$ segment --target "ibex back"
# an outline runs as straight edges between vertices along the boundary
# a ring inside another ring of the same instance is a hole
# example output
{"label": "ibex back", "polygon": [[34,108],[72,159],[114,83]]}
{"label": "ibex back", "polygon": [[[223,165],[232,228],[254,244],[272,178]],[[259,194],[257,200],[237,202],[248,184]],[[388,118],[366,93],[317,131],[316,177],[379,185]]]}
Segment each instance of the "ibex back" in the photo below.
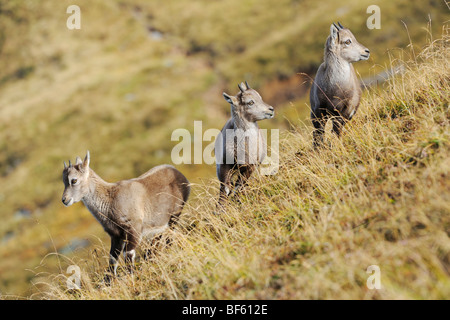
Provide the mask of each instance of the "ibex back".
{"label": "ibex back", "polygon": [[62,198],[63,205],[68,206],[81,200],[87,208],[100,223],[111,238],[110,261],[110,269],[116,274],[117,263],[119,255],[123,251],[127,263],[134,264],[135,250],[142,238],[154,236],[166,229],[173,218],[178,217],[190,193],[189,183],[183,174],[170,165],[163,165],[155,167],[137,178],[111,183],[106,182],[89,167],[90,157],[89,150],[83,162],[78,156],[74,166],[69,160],[69,167],[64,162],[63,179],[65,187]]}
{"label": "ibex back", "polygon": [[350,120],[356,112],[360,102],[361,92],[361,88],[352,63],[362,60],[367,60],[370,54],[369,50],[358,42],[355,37],[349,29],[345,28],[339,22],[339,25],[332,24],[330,28],[330,33],[325,46],[324,61],[320,66],[310,92],[311,115],[311,119],[315,129],[314,134],[314,146],[319,146],[323,141],[324,130],[327,121],[330,117],[333,122],[333,132],[339,136],[346,121]]}

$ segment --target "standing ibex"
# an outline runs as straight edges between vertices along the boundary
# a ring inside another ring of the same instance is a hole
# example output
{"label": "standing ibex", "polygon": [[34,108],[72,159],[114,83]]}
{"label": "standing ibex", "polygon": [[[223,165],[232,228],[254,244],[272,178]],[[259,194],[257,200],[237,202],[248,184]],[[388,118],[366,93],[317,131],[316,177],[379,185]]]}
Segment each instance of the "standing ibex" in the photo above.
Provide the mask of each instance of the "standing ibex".
{"label": "standing ibex", "polygon": [[[227,122],[216,139],[215,144],[216,170],[220,185],[219,205],[229,195],[234,186],[237,189],[245,183],[254,170],[256,165],[260,164],[264,159],[266,155],[266,141],[257,124],[259,120],[269,119],[274,117],[274,108],[263,101],[259,93],[253,89],[246,82],[238,85],[240,92],[234,97],[223,92],[224,99],[231,105],[231,117]],[[236,172],[238,175],[236,182],[233,186],[232,177]]]}
{"label": "standing ibex", "polygon": [[153,168],[137,178],[111,183],[106,182],[89,167],[90,156],[89,150],[83,162],[78,156],[74,166],[69,160],[69,167],[64,162],[63,179],[65,187],[62,198],[63,205],[68,206],[81,200],[87,208],[100,223],[111,238],[110,261],[110,270],[116,275],[117,264],[119,255],[123,251],[127,263],[132,267],[135,256],[135,249],[143,237],[151,237],[160,233],[166,229],[173,218],[178,217],[190,193],[189,183],[183,174],[170,165],[161,165]]}
{"label": "standing ibex", "polygon": [[362,60],[367,60],[370,54],[369,50],[358,42],[355,37],[349,29],[345,28],[338,22],[338,26],[333,23],[330,29],[330,34],[326,42],[324,54],[324,61],[320,66],[310,92],[311,119],[315,129],[314,134],[314,146],[317,147],[323,142],[323,137],[326,123],[329,118],[332,118],[333,124],[333,131],[339,136],[346,121],[350,120],[358,109],[361,95],[361,88],[352,63]]}

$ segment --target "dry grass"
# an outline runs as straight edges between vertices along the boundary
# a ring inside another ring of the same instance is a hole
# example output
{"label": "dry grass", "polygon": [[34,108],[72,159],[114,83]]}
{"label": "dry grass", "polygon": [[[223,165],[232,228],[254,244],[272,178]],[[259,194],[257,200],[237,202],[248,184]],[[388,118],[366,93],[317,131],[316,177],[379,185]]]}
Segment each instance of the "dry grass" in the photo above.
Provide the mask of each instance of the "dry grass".
{"label": "dry grass", "polygon": [[[168,236],[173,240],[171,246],[162,246],[152,260],[140,260],[133,275],[123,274],[108,287],[102,280],[108,252],[100,246],[88,260],[61,262],[63,273],[51,275],[46,285],[42,284],[40,297],[55,299],[450,299],[450,194],[449,190],[450,148],[449,142],[450,60],[449,37],[446,31],[444,38],[435,42],[409,61],[393,60],[393,64],[402,62],[407,70],[390,81],[384,87],[365,92],[359,113],[346,128],[341,141],[328,134],[330,146],[317,152],[311,150],[311,129],[298,126],[282,134],[280,149],[281,165],[277,175],[265,177],[255,174],[248,188],[236,201],[230,201],[221,215],[212,215],[217,195],[217,187],[209,181],[193,186],[195,195],[191,198],[178,225]],[[66,291],[64,268],[71,263],[77,263],[83,271],[82,289],[75,292]],[[371,265],[379,265],[381,272],[381,290],[370,290],[366,287],[367,269]]]}
{"label": "dry grass", "polygon": [[[3,297],[11,296],[30,297],[39,272],[55,273],[65,271],[65,260],[58,255],[74,240],[107,243],[108,237],[81,203],[66,209],[60,202],[63,185],[61,181],[62,162],[91,150],[92,167],[109,182],[139,175],[155,165],[171,162],[170,152],[176,142],[169,141],[172,131],[177,128],[185,128],[192,132],[194,120],[203,121],[204,130],[222,125],[229,115],[229,108],[222,97],[221,92],[237,92],[236,84],[245,79],[260,92],[265,100],[276,107],[276,118],[261,123],[261,127],[287,130],[292,123],[299,135],[287,135],[281,144],[288,145],[303,136],[305,140],[291,148],[313,157],[309,149],[309,132],[303,133],[302,122],[308,119],[307,91],[308,85],[296,72],[313,75],[322,59],[323,46],[331,21],[340,21],[351,28],[358,39],[371,50],[371,60],[354,65],[363,78],[379,73],[389,65],[388,48],[407,47],[410,38],[414,43],[416,52],[434,36],[441,34],[442,25],[448,18],[448,7],[444,1],[397,0],[319,2],[312,0],[231,0],[224,1],[193,0],[123,0],[119,1],[77,0],[82,12],[82,29],[74,32],[66,28],[66,8],[74,2],[67,0],[32,1],[11,0],[0,2],[0,217],[0,291]],[[195,207],[203,185],[214,184],[206,179],[214,177],[215,168],[211,165],[182,165],[177,167],[193,182],[200,184],[190,202]],[[382,29],[367,30],[365,9],[371,4],[378,4],[382,9]],[[67,259],[91,259],[91,252],[96,246],[90,246],[84,250],[68,253]],[[396,110],[402,114],[408,110],[391,97],[386,112]],[[162,39],[154,39],[150,31],[156,29],[162,33]],[[427,147],[424,154],[434,152],[434,147]],[[283,157],[289,159],[289,150],[284,150]],[[28,216],[20,216],[21,211],[29,212]],[[207,200],[216,194],[213,188]]]}

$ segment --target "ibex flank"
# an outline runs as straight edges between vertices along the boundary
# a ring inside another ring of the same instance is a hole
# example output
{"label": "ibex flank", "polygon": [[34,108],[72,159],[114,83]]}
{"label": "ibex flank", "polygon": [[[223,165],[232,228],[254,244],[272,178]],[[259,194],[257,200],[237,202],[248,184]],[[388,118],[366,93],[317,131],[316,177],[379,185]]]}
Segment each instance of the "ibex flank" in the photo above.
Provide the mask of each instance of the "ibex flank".
{"label": "ibex flank", "polygon": [[183,174],[170,165],[162,165],[153,168],[137,178],[111,183],[106,182],[89,167],[90,156],[89,150],[83,162],[78,156],[74,166],[69,160],[69,167],[64,162],[63,179],[65,187],[62,198],[63,205],[68,206],[81,200],[87,208],[100,223],[111,238],[110,261],[110,270],[116,275],[117,264],[120,253],[124,251],[125,260],[131,267],[134,262],[136,248],[143,237],[151,237],[161,233],[167,228],[172,219],[178,217],[190,193],[189,181],[185,178]]}
{"label": "ibex flank", "polygon": [[349,29],[345,28],[339,23],[337,25],[333,23],[330,28],[330,34],[326,41],[324,53],[324,62],[320,65],[310,91],[311,117],[312,122],[315,129],[313,138],[315,147],[319,146],[323,143],[326,121],[331,118],[333,122],[333,132],[340,136],[341,131],[346,122],[350,120],[356,112],[360,103],[361,93],[361,88],[352,63],[355,62],[368,59],[370,54],[369,50],[358,42],[355,37]]}

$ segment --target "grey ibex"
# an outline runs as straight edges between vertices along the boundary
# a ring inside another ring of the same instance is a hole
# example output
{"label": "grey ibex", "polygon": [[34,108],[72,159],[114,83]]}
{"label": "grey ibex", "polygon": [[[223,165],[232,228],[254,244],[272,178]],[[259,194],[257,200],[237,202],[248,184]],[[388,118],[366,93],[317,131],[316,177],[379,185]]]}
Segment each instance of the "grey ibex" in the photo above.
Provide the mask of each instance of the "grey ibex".
{"label": "grey ibex", "polygon": [[322,144],[325,127],[327,121],[330,117],[333,122],[333,132],[340,136],[341,131],[345,123],[353,117],[359,106],[361,94],[361,88],[352,63],[362,60],[367,60],[370,54],[369,50],[358,42],[355,37],[349,29],[345,28],[339,23],[337,25],[333,23],[330,28],[330,34],[326,41],[324,53],[324,61],[320,66],[310,92],[311,118],[314,128],[314,146],[316,147]]}
{"label": "grey ibex", "polygon": [[125,260],[131,268],[134,262],[136,248],[143,237],[151,237],[162,233],[168,226],[172,219],[178,217],[190,193],[189,183],[183,174],[170,165],[161,165],[153,168],[137,178],[111,183],[106,182],[89,167],[90,156],[89,150],[83,162],[78,156],[74,165],[69,161],[68,167],[64,161],[63,180],[65,187],[62,198],[63,205],[68,206],[81,200],[87,208],[103,227],[111,238],[110,261],[110,270],[116,275],[119,254],[124,251]]}
{"label": "grey ibex", "polygon": [[[257,121],[274,118],[274,108],[264,102],[259,93],[253,89],[246,82],[238,85],[240,91],[235,97],[223,92],[224,99],[231,105],[231,117],[226,123],[217,137],[215,143],[216,171],[220,184],[219,205],[230,194],[233,189],[237,190],[240,186],[244,185],[254,170],[256,165],[260,164],[266,156],[266,142],[264,136],[258,126]],[[238,175],[235,183],[231,182],[234,174]]]}

